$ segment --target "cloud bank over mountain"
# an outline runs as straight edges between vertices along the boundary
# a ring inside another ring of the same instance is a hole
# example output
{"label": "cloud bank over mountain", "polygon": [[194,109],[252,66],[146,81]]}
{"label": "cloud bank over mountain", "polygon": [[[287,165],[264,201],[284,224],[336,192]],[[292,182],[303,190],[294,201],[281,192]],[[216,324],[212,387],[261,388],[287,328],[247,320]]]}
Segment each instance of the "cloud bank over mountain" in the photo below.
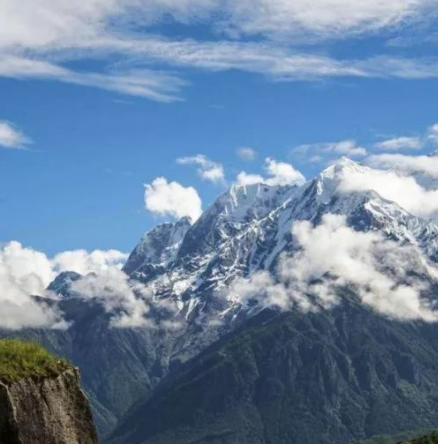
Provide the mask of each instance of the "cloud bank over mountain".
{"label": "cloud bank over mountain", "polygon": [[[254,236],[261,236],[252,249],[254,253],[270,239],[274,252],[281,256],[274,271],[263,267],[253,269],[249,276],[241,276],[242,264],[230,269],[227,286],[232,286],[228,294],[232,301],[246,306],[251,298],[261,298],[261,305],[290,309],[297,306],[305,311],[323,307],[327,308],[339,303],[339,291],[348,287],[367,305],[386,316],[404,320],[413,319],[436,321],[435,306],[426,298],[431,284],[438,278],[434,257],[438,257],[432,234],[438,230],[438,170],[435,166],[436,155],[375,154],[365,158],[363,162],[378,168],[361,165],[344,157],[309,181],[291,164],[267,157],[263,166],[264,174],[240,172],[235,184],[203,213],[201,199],[196,189],[162,177],[145,186],[145,206],[152,214],[173,219],[190,218],[193,222],[165,223],[145,236],[136,252],[140,257],[128,276],[121,269],[128,255],[116,250],[86,252],[81,250],[63,252],[51,258],[16,242],[5,244],[0,250],[0,266],[1,280],[0,305],[8,315],[1,321],[0,327],[14,329],[39,326],[64,327],[62,315],[48,304],[37,305],[33,295],[55,298],[46,288],[61,271],[74,271],[86,277],[71,283],[71,289],[78,297],[98,301],[112,317],[113,326],[130,328],[154,326],[153,311],[161,303],[155,296],[169,285],[176,299],[200,278],[190,274],[219,254],[217,261],[225,261],[229,254],[227,244],[216,246],[209,256],[203,249],[229,237],[230,246],[243,249]],[[225,171],[220,164],[199,156],[180,158],[179,165],[196,165],[200,176],[221,167],[221,177],[225,182]],[[178,259],[179,250],[184,247],[187,255],[181,263],[194,262],[183,279],[171,273],[160,275]],[[352,227],[346,219],[347,211],[360,211],[356,207],[363,199],[367,202],[359,224]],[[271,230],[276,218],[284,222],[291,218],[289,234],[267,234],[263,230]],[[286,246],[281,236],[292,236],[294,248],[291,252],[280,254]],[[196,233],[210,223],[219,227],[217,233],[209,232]],[[377,217],[379,224],[364,229],[364,224],[369,217]],[[201,252],[191,253],[191,240],[194,235]],[[259,224],[245,234],[239,233],[249,222]],[[171,303],[165,310],[176,310],[175,300],[163,298]],[[151,270],[157,270],[156,282],[149,283]],[[317,212],[311,217],[307,211]]]}
{"label": "cloud bank over mountain", "polygon": [[61,314],[57,309],[45,304],[37,304],[32,296],[42,296],[55,297],[46,290],[51,281],[62,271],[74,271],[81,274],[96,273],[104,273],[110,270],[118,270],[127,258],[126,254],[114,250],[104,251],[97,250],[90,253],[83,250],[64,252],[57,255],[53,258],[49,258],[43,253],[23,246],[19,243],[14,241],[0,247],[0,310],[3,314],[0,319],[0,328],[17,329],[28,327],[50,327],[59,328],[65,326]]}
{"label": "cloud bank over mountain", "polygon": [[[349,227],[344,216],[328,214],[323,217],[321,224],[315,226],[307,221],[298,221],[293,224],[292,233],[299,249],[294,254],[282,254],[275,274],[265,271],[257,272],[248,279],[239,279],[232,285],[229,296],[246,306],[252,299],[258,300],[264,307],[277,307],[283,310],[289,310],[297,307],[305,312],[323,308],[330,309],[340,302],[339,295],[344,288],[360,297],[361,301],[383,315],[400,320],[411,320],[438,321],[438,313],[430,302],[421,295],[429,289],[428,279],[434,280],[438,279],[438,269],[429,263],[422,252],[414,246],[402,246],[398,243],[387,239],[379,232],[359,232]],[[412,270],[421,276],[410,276]]]}

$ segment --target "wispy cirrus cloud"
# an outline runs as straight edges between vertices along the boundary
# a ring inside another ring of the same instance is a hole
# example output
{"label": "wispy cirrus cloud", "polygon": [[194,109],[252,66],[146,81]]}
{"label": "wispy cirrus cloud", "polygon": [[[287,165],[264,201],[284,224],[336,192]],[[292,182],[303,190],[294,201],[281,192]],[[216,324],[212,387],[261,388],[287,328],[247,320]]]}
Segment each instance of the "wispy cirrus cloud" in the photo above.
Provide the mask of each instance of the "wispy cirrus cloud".
{"label": "wispy cirrus cloud", "polygon": [[237,156],[241,159],[245,161],[254,161],[257,156],[257,151],[254,149],[250,147],[241,147],[236,150],[236,152]]}
{"label": "wispy cirrus cloud", "polygon": [[182,157],[177,159],[177,163],[181,165],[194,165],[198,166],[198,174],[202,179],[216,183],[225,183],[225,174],[223,166],[221,163],[213,161],[203,154],[199,154],[195,156]]}
{"label": "wispy cirrus cloud", "polygon": [[376,143],[375,146],[377,148],[386,151],[393,151],[406,150],[404,149],[411,150],[417,150],[423,148],[423,142],[420,138],[416,137],[397,137],[395,138],[389,139]]}
{"label": "wispy cirrus cloud", "polygon": [[354,140],[347,139],[336,142],[331,142],[308,144],[303,144],[293,148],[291,151],[292,154],[297,154],[310,160],[311,162],[318,163],[331,160],[334,157],[345,156],[353,158],[366,156],[367,152],[366,148],[360,145]]}
{"label": "wispy cirrus cloud", "polygon": [[383,140],[380,141],[374,144],[374,147],[380,150],[387,151],[419,150],[429,146],[438,147],[438,124],[434,124],[429,127],[424,133],[418,136],[398,136]]}
{"label": "wispy cirrus cloud", "polygon": [[[358,2],[347,0],[316,0],[310,9],[304,0],[289,2],[282,0],[178,0],[92,0],[85,2],[34,0],[15,1],[5,0],[0,5],[0,76],[27,79],[46,79],[99,88],[164,102],[176,101],[186,83],[180,80],[182,68],[193,68],[211,71],[235,69],[264,75],[271,79],[287,81],[302,80],[311,81],[334,77],[370,77],[415,79],[434,78],[438,76],[438,58],[411,59],[382,55],[358,60],[340,59],[321,54],[320,48],[312,49],[305,44],[312,42],[321,46],[325,40],[372,35],[382,30],[402,29],[405,24],[431,21],[436,13],[432,0],[398,0]],[[218,38],[214,40],[200,41],[189,39],[173,40],[147,34],[149,25],[159,25],[165,17],[188,26],[193,22],[205,24]],[[101,71],[80,71],[65,67],[68,60],[83,58],[94,58],[104,63]],[[112,65],[121,61],[129,63],[121,63],[115,72]],[[136,25],[141,25],[143,32],[135,32]],[[162,71],[162,65],[167,66],[168,73]],[[251,40],[251,36],[257,36],[257,41]]]}
{"label": "wispy cirrus cloud", "polygon": [[167,102],[178,100],[179,91],[187,83],[177,77],[163,72],[140,69],[132,69],[121,71],[108,71],[103,73],[84,71],[74,71],[45,60],[13,56],[6,56],[0,59],[0,77],[20,79],[55,80],[60,82],[98,88],[129,95],[141,97],[162,102]]}

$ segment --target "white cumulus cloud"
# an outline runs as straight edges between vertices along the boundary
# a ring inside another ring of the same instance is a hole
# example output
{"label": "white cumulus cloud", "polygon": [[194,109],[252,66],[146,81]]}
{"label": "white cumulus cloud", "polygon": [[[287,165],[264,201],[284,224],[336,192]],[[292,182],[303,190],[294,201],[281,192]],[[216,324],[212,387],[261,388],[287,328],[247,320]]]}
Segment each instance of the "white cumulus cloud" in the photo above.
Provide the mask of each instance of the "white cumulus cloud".
{"label": "white cumulus cloud", "polygon": [[22,132],[9,122],[5,121],[0,121],[0,147],[14,149],[19,149],[23,148],[30,143],[30,139],[25,136]]}
{"label": "white cumulus cloud", "polygon": [[269,177],[266,181],[267,184],[272,186],[279,185],[302,185],[305,181],[305,177],[289,163],[279,162],[271,158],[267,158],[265,161],[265,169]]}
{"label": "white cumulus cloud", "polygon": [[98,273],[106,271],[110,269],[116,268],[120,269],[128,257],[128,254],[115,250],[95,250],[91,252],[84,250],[74,250],[60,253],[53,258],[52,263],[57,270],[62,271],[73,271],[83,275],[93,272]]}
{"label": "white cumulus cloud", "polygon": [[148,210],[153,213],[162,216],[170,216],[176,218],[181,218],[185,216],[191,217],[193,221],[198,219],[202,212],[202,202],[195,188],[191,187],[185,187],[177,182],[169,182],[163,176],[155,179],[152,183],[145,186],[145,205]]}
{"label": "white cumulus cloud", "polygon": [[306,181],[305,177],[289,163],[276,161],[275,159],[270,158],[266,158],[264,168],[267,174],[267,178],[257,174],[251,174],[243,171],[239,173],[236,179],[236,183],[239,185],[251,185],[259,183],[264,183],[271,186],[301,185]]}
{"label": "white cumulus cloud", "polygon": [[262,183],[264,183],[266,180],[263,176],[256,174],[247,173],[243,171],[238,174],[236,181],[237,185],[247,186]]}

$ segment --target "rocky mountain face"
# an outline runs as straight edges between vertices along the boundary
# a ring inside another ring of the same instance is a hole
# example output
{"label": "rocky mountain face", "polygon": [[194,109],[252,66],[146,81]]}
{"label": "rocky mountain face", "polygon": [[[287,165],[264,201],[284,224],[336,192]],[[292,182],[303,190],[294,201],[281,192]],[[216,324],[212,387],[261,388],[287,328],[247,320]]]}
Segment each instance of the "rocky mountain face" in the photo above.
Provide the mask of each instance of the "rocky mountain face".
{"label": "rocky mountain face", "polygon": [[80,387],[79,372],[75,369],[71,368],[51,377],[30,377],[11,382],[0,382],[0,444],[97,444],[97,435],[92,420],[91,411],[87,400]]}
{"label": "rocky mountain face", "polygon": [[244,307],[226,291],[240,277],[246,278],[261,270],[275,272],[281,253],[294,253],[298,248],[290,230],[294,223],[303,220],[318,224],[325,214],[345,215],[348,226],[358,231],[379,233],[401,244],[416,245],[431,262],[438,261],[438,225],[432,221],[418,217],[373,191],[341,192],[343,177],[365,174],[369,170],[347,159],[342,159],[302,186],[234,185],[211,205],[194,224],[187,217],[175,223],[162,224],[145,234],[123,268],[134,287],[140,285],[151,294],[157,306],[170,300],[177,310],[161,316],[153,328],[115,328],[101,301],[83,297],[71,288],[82,276],[72,273],[61,274],[48,288],[60,297],[57,303],[71,325],[66,331],[30,330],[20,332],[21,336],[37,339],[50,349],[66,357],[81,368],[84,387],[89,396],[100,433],[105,436],[116,427],[112,440],[117,443],[216,444],[249,443],[276,444],[294,442],[307,443],[318,434],[318,441],[343,443],[381,433],[438,424],[436,363],[438,356],[436,325],[390,320],[361,305],[353,291],[344,290],[344,303],[332,310],[305,314],[295,311],[287,314],[264,310],[263,306]]}

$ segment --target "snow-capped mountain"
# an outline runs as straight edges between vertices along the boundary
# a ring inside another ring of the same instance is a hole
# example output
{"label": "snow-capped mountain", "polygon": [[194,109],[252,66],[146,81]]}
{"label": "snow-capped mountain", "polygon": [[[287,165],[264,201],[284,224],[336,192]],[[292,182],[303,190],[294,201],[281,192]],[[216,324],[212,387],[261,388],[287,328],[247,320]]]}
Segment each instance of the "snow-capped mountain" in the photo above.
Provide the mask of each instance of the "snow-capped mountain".
{"label": "snow-capped mountain", "polygon": [[163,224],[146,233],[130,257],[124,269],[131,277],[144,283],[159,297],[170,297],[177,300],[182,314],[194,320],[203,319],[211,313],[229,313],[230,306],[214,296],[221,288],[228,287],[236,278],[249,276],[259,270],[273,270],[280,254],[294,248],[291,230],[294,222],[305,220],[318,224],[325,213],[344,215],[349,226],[359,231],[378,231],[394,241],[418,245],[432,261],[438,261],[438,225],[412,214],[394,202],[385,199],[373,190],[348,192],[341,187],[346,177],[351,180],[372,170],[343,157],[335,164],[325,169],[317,177],[301,186],[234,185],[214,202],[192,226],[186,218],[174,224]]}
{"label": "snow-capped mountain", "polygon": [[81,274],[74,272],[70,271],[66,271],[59,274],[55,279],[48,287],[47,290],[62,298],[67,298],[71,296],[71,288],[73,283],[79,280],[83,277]]}
{"label": "snow-capped mountain", "polygon": [[129,257],[124,267],[124,271],[128,274],[139,279],[142,278],[147,280],[156,270],[164,270],[168,265],[174,261],[183,240],[192,223],[190,218],[185,217],[175,223],[165,223],[158,226],[146,233]]}
{"label": "snow-capped mountain", "polygon": [[[349,325],[349,315],[343,315],[342,308],[308,316],[294,310],[287,314],[272,314],[271,324],[280,330],[274,335],[265,337],[265,312],[253,307],[249,310],[227,294],[226,290],[240,278],[248,278],[263,270],[269,270],[275,276],[281,253],[294,253],[297,246],[290,229],[300,220],[319,224],[327,214],[343,215],[349,227],[362,232],[377,232],[404,245],[416,245],[429,260],[438,262],[438,227],[436,223],[413,214],[373,190],[349,191],[343,186],[346,178],[353,180],[374,171],[347,159],[341,159],[301,186],[234,185],[214,201],[194,223],[187,218],[159,225],[146,233],[135,248],[124,266],[123,283],[118,290],[128,292],[129,302],[134,303],[144,297],[150,309],[141,313],[154,318],[153,327],[114,328],[111,320],[115,312],[106,309],[104,297],[80,296],[77,283],[86,278],[74,273],[61,273],[48,289],[59,296],[58,304],[70,326],[66,331],[40,330],[23,333],[40,340],[48,347],[81,367],[86,390],[89,394],[101,433],[108,433],[138,401],[156,393],[157,388],[189,361],[194,360],[194,375],[206,376],[201,352],[217,345],[233,348],[235,334],[241,343],[253,342],[245,332],[260,328],[263,347],[254,351],[257,363],[255,373],[262,372],[266,359],[273,364],[266,378],[268,394],[270,375],[284,368],[283,351],[269,357],[270,350],[298,341],[285,356],[286,362],[302,362],[303,374],[307,375],[307,362],[317,362],[321,381],[329,375],[335,381],[334,394],[339,381],[355,406],[358,392],[365,414],[371,409],[368,395],[351,385],[350,374],[365,387],[374,381],[380,368],[379,359],[380,328],[396,338],[388,346],[387,361],[393,359],[378,384],[397,397],[392,381],[403,380],[407,373],[401,367],[414,352],[410,347],[419,340],[434,357],[436,340],[428,340],[433,336],[419,327],[414,332],[407,324],[396,323],[361,304],[352,296],[347,303],[361,321]],[[343,414],[339,414],[322,387],[317,404],[328,403],[321,417],[333,413],[341,431],[349,425]],[[349,371],[337,370],[338,347],[330,343],[330,336],[343,338]],[[419,408],[428,409],[428,389],[417,388],[414,376],[408,390],[419,390]],[[362,343],[368,341],[373,357],[356,358]],[[228,368],[219,366],[217,380],[228,381]],[[105,276],[92,291],[105,291],[109,282]],[[320,361],[305,358],[307,351],[320,350]],[[225,383],[221,387],[221,394],[232,397],[239,393],[240,388],[230,394]],[[315,399],[310,387],[302,392],[302,400]],[[246,380],[246,366],[239,366],[237,380]],[[362,437],[361,433],[369,433],[364,425],[361,431],[347,432],[348,437]],[[215,369],[223,354],[219,347],[219,356],[207,364]],[[377,325],[376,336],[370,343],[367,333]],[[399,341],[405,346],[405,353],[392,345]],[[117,303],[118,295],[111,289],[111,301]],[[301,383],[281,381],[294,387],[303,387]],[[303,329],[313,333],[308,337],[302,334]],[[360,363],[369,361],[371,366],[360,367]],[[322,332],[317,328],[322,321],[325,326]],[[319,350],[324,341],[328,341],[327,347]],[[303,422],[291,422],[294,428]],[[386,431],[378,426],[374,432]],[[413,425],[419,425],[420,414]],[[169,300],[173,308],[167,311]],[[143,444],[143,434],[137,441]]]}

